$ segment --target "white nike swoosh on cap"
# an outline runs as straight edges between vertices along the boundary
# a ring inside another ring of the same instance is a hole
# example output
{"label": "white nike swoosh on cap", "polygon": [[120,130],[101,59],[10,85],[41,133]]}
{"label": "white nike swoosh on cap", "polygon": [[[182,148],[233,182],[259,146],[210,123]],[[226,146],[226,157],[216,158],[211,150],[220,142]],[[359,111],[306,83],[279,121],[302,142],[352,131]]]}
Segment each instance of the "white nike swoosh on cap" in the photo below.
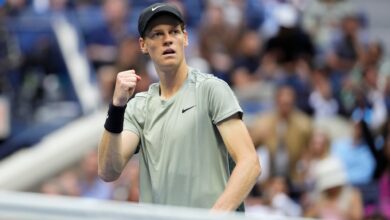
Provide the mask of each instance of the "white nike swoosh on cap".
{"label": "white nike swoosh on cap", "polygon": [[160,5],[158,6],[152,7],[152,9],[150,10],[154,11],[159,8],[165,5]]}

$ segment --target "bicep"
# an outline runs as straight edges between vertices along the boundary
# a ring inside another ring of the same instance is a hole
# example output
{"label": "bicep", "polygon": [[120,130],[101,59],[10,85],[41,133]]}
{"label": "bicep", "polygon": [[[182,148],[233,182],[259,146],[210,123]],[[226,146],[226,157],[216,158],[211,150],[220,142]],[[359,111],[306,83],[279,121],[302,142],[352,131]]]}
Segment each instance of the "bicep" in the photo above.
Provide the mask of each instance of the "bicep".
{"label": "bicep", "polygon": [[256,154],[254,146],[247,129],[245,125],[241,119],[240,119],[238,114],[235,115],[217,124],[217,127],[222,137],[227,149],[229,153],[232,157],[235,162],[252,156],[256,156]]}
{"label": "bicep", "polygon": [[121,154],[122,158],[126,161],[128,161],[135,152],[139,144],[140,139],[138,135],[133,132],[128,130],[124,130],[122,133],[122,143]]}

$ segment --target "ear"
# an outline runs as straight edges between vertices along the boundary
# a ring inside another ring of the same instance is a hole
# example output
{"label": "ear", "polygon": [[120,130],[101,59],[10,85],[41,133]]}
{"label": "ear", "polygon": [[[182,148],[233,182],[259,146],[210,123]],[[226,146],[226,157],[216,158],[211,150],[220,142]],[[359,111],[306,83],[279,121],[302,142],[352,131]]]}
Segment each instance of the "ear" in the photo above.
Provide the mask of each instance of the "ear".
{"label": "ear", "polygon": [[186,48],[189,44],[188,39],[188,34],[186,30],[183,31],[184,37],[184,45]]}
{"label": "ear", "polygon": [[141,51],[143,54],[148,54],[148,51],[146,46],[145,41],[141,36],[139,39],[139,43]]}

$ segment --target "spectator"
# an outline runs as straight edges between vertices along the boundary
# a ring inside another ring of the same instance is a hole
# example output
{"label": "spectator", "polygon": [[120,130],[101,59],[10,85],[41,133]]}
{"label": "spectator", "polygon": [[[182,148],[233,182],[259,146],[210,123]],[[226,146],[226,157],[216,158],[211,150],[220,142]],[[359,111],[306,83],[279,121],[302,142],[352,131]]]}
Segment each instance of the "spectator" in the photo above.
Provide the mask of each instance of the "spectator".
{"label": "spectator", "polygon": [[81,163],[81,171],[80,176],[78,180],[78,183],[80,187],[80,195],[83,197],[87,197],[101,199],[108,199],[112,198],[112,185],[104,182],[99,178],[98,173],[98,155],[95,149],[92,151],[87,153],[87,154]]}
{"label": "spectator", "polygon": [[359,191],[349,186],[342,164],[336,158],[328,158],[317,164],[315,168],[316,184],[316,189],[318,192],[318,196],[314,198],[312,206],[306,211],[305,216],[319,218],[326,220],[337,219],[342,219],[357,220],[362,219],[363,216],[362,203]]}
{"label": "spectator", "polygon": [[105,65],[107,66],[101,66],[97,71],[97,75],[99,90],[101,94],[102,99],[105,104],[107,104],[111,102],[111,98],[113,94],[116,76],[117,70],[115,67],[110,65]]}
{"label": "spectator", "polygon": [[307,195],[303,195],[302,199],[303,205],[307,205],[305,203],[306,196],[313,191],[315,186],[315,168],[317,164],[326,159],[330,156],[330,138],[328,134],[324,131],[317,129],[312,133],[308,147],[307,151],[303,152],[299,161],[297,162],[295,183],[294,181],[293,184],[294,188],[303,194],[307,194]]}
{"label": "spectator", "polygon": [[363,58],[364,47],[367,43],[367,41],[360,17],[360,15],[356,12],[352,12],[342,17],[341,23],[340,32],[336,34],[333,43],[334,49],[333,47],[334,52],[338,58],[338,69],[344,72],[349,72],[356,63]]}
{"label": "spectator", "polygon": [[338,114],[339,108],[337,100],[333,95],[333,91],[329,79],[327,75],[327,70],[325,69],[319,68],[314,71],[312,76],[313,90],[309,97],[309,105],[313,112],[313,116],[315,120],[318,119],[332,117],[336,116]]}
{"label": "spectator", "polygon": [[271,37],[266,43],[264,47],[264,57],[270,57],[275,60],[279,67],[279,75],[274,76],[275,83],[288,84],[294,88],[296,95],[301,98],[296,100],[299,108],[305,112],[309,112],[308,101],[308,97],[311,90],[307,74],[308,71],[300,72],[304,74],[299,74],[299,64],[305,63],[307,67],[310,66],[315,52],[313,44],[309,36],[306,32],[299,28],[298,23],[298,15],[296,11],[292,6],[285,4],[278,9],[277,17],[280,25],[279,29],[275,36]]}
{"label": "spectator", "polygon": [[66,170],[57,177],[54,178],[42,184],[41,189],[40,187],[40,192],[51,195],[60,195],[78,197],[80,196],[80,189],[78,183],[78,177],[75,171],[73,170]]}
{"label": "spectator", "polygon": [[139,48],[138,38],[133,37],[129,36],[124,38],[120,43],[118,50],[118,55],[116,59],[116,71],[123,71],[131,69],[137,69],[137,74],[141,76],[143,80],[137,85],[136,92],[143,91],[147,91],[148,87],[153,81],[153,76],[150,72],[147,67],[147,57],[142,54]]}
{"label": "spectator", "polygon": [[88,33],[85,33],[86,37],[87,48],[88,56],[91,61],[96,69],[102,65],[107,64],[114,64],[118,53],[118,47],[122,39],[123,39],[130,34],[129,26],[129,16],[131,11],[127,0],[105,0],[103,3],[103,11],[104,23],[92,30]]}
{"label": "spectator", "polygon": [[313,58],[315,52],[313,43],[312,43],[311,39],[307,33],[299,27],[298,22],[298,15],[296,10],[290,5],[286,4],[281,5],[277,11],[276,16],[279,23],[279,27],[278,31],[275,36],[271,37],[265,44],[265,53],[272,53],[275,57],[278,62],[282,65],[288,63],[293,62],[301,58],[305,59],[309,61]]}
{"label": "spectator", "polygon": [[238,26],[234,26],[228,23],[224,14],[224,9],[222,4],[213,3],[210,1],[206,8],[202,18],[202,22],[199,28],[199,41],[200,55],[210,64],[211,72],[218,77],[226,81],[230,79],[229,72],[233,66],[232,55],[236,46],[239,31],[242,24]]}
{"label": "spectator", "polygon": [[303,11],[303,18],[302,22],[304,29],[308,31],[316,44],[321,49],[326,48],[329,44],[335,32],[338,28],[344,15],[350,12],[352,8],[352,3],[348,0],[314,0],[308,1],[307,7]]}
{"label": "spectator", "polygon": [[4,7],[6,16],[9,18],[15,18],[19,16],[25,12],[28,7],[28,1],[26,0],[13,0],[9,1],[5,1],[4,5],[0,7]]}
{"label": "spectator", "polygon": [[232,77],[231,82],[234,87],[245,87],[252,82],[256,82],[259,78],[257,75],[257,69],[259,68],[260,60],[260,53],[262,49],[262,42],[261,38],[257,32],[249,30],[245,30],[241,35],[238,42],[234,60],[234,68],[232,72]]}
{"label": "spectator", "polygon": [[383,159],[381,162],[383,171],[381,172],[379,180],[379,213],[382,213],[385,217],[389,219],[390,217],[390,140],[389,135],[388,133],[387,137],[383,151]]}
{"label": "spectator", "polygon": [[311,120],[307,115],[295,108],[295,103],[296,97],[293,89],[289,86],[282,86],[277,89],[275,100],[275,109],[262,113],[256,121],[255,121],[250,129],[250,133],[253,141],[256,147],[264,146],[268,151],[271,157],[271,176],[278,175],[289,179],[295,176],[295,168],[298,160],[305,150],[308,143],[311,131]]}
{"label": "spectator", "polygon": [[135,157],[130,160],[124,169],[124,171],[117,181],[114,182],[113,199],[116,200],[124,201],[137,202],[139,201],[139,162],[138,158]]}
{"label": "spectator", "polygon": [[382,93],[378,88],[377,71],[376,67],[372,66],[364,70],[363,76],[363,80],[360,87],[357,90],[357,95],[356,106],[352,112],[352,116],[357,118],[362,117],[368,124],[372,130],[377,131],[384,125],[387,117],[387,114],[385,100]]}
{"label": "spectator", "polygon": [[382,148],[377,147],[375,140],[370,131],[367,125],[363,121],[363,128],[364,134],[367,138],[372,154],[376,160],[376,166],[374,176],[375,182],[374,180],[372,187],[376,190],[370,190],[374,192],[374,195],[368,195],[370,200],[366,202],[365,209],[365,214],[368,218],[372,218],[376,216],[386,218],[390,218],[390,188],[389,190],[390,182],[390,147],[389,128],[390,124],[388,121],[384,129],[383,135],[384,141]]}
{"label": "spectator", "polygon": [[[367,143],[363,135],[362,126],[361,122],[354,122],[352,135],[348,137],[335,139],[332,145],[332,149],[331,151],[333,155],[340,159],[342,163],[346,170],[347,179],[350,184],[355,185],[360,185],[369,184],[372,180],[374,172],[375,166],[375,160],[370,151],[370,148]],[[364,161],[364,163],[361,162]]]}
{"label": "spectator", "polygon": [[248,210],[248,215],[255,217],[257,216],[262,217],[263,214],[268,214],[284,216],[291,216],[296,217],[301,216],[302,212],[300,205],[296,203],[293,199],[289,197],[288,193],[288,186],[284,177],[271,177],[267,182],[264,187],[264,191],[263,195],[260,200],[256,203],[251,203],[247,204]]}
{"label": "spectator", "polygon": [[368,43],[366,54],[366,62],[365,60],[366,66],[373,66],[377,67],[378,71],[378,85],[380,90],[383,91],[385,90],[385,87],[390,75],[390,60],[386,57],[384,45],[379,41],[377,41],[379,40]]}

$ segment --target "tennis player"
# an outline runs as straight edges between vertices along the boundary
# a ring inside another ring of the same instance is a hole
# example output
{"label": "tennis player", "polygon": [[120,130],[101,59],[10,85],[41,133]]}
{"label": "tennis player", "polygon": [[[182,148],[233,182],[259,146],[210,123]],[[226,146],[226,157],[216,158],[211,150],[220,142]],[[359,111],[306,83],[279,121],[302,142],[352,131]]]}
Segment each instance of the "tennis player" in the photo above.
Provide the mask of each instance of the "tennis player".
{"label": "tennis player", "polygon": [[112,103],[109,108],[104,131],[99,147],[99,174],[104,181],[115,181],[133,154],[139,153],[140,169],[140,202],[211,209],[213,211],[226,211],[243,210],[243,201],[252,188],[260,174],[260,166],[252,141],[242,120],[242,110],[233,92],[225,82],[209,74],[203,73],[187,65],[184,53],[188,40],[183,17],[176,7],[163,3],[156,3],[143,10],[138,20],[139,42],[142,52],[149,55],[159,76],[159,82],[151,85],[148,91],[138,93],[133,97],[134,90],[140,78],[134,69],[118,73]]}

